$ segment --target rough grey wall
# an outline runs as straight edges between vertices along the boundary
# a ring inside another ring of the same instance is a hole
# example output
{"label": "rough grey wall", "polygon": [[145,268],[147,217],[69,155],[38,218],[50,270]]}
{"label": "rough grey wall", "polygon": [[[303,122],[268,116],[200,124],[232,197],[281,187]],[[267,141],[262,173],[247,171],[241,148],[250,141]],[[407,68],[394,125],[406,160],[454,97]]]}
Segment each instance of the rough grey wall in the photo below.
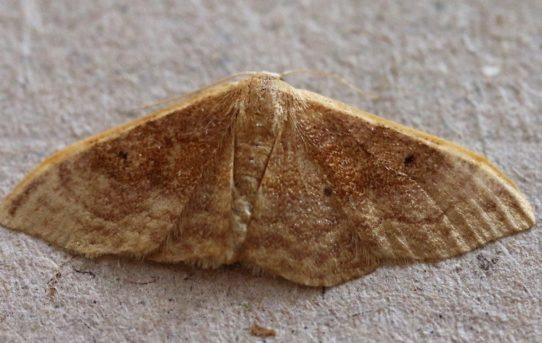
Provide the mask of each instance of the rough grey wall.
{"label": "rough grey wall", "polygon": [[[63,1],[0,0],[0,196],[4,195],[37,161],[64,145],[135,117],[132,110],[161,98],[193,90],[234,72],[246,70],[282,70],[304,67],[336,72],[379,98],[366,99],[333,80],[301,75],[290,78],[292,83],[342,100],[372,112],[458,142],[483,153],[502,167],[527,193],[539,215],[542,204],[542,1],[443,1],[332,1],[229,1]],[[44,341],[101,342],[114,341],[253,341],[247,331],[253,321],[277,330],[277,341],[469,341],[538,341],[542,335],[542,234],[538,225],[532,231],[502,240],[462,257],[431,265],[383,268],[368,276],[326,291],[304,288],[235,267],[204,271],[182,266],[169,266],[110,259],[92,261],[68,255],[35,239],[0,228],[0,342]],[[49,294],[49,287],[57,289],[56,297]]]}

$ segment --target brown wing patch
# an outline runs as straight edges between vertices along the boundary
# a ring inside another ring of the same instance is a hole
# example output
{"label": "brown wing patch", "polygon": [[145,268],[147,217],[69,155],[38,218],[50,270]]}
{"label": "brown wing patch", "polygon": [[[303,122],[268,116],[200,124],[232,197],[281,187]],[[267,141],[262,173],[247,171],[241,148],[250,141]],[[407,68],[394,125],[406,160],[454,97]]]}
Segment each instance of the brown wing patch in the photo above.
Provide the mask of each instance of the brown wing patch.
{"label": "brown wing patch", "polygon": [[85,147],[59,153],[60,158],[52,158],[48,164],[37,168],[38,173],[7,197],[0,208],[0,221],[8,227],[38,236],[56,245],[90,256],[106,254],[124,254],[143,255],[155,250],[166,237],[210,161],[214,160],[235,115],[232,105],[237,96],[235,88],[187,105],[182,109],[151,120],[143,121],[118,135],[111,135],[111,139],[103,138],[96,142],[88,143]]}

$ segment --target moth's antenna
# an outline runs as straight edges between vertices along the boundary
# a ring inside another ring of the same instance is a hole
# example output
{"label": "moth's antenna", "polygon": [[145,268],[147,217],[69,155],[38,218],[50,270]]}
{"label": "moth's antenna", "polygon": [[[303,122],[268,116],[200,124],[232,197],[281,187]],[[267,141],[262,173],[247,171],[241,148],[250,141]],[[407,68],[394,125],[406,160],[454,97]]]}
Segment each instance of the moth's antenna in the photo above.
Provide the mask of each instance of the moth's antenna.
{"label": "moth's antenna", "polygon": [[297,74],[311,74],[335,79],[337,81],[345,85],[351,89],[359,95],[366,98],[370,100],[374,100],[379,97],[376,93],[367,92],[358,87],[337,73],[318,70],[312,69],[299,68],[285,71],[279,74],[281,80],[290,75]]}

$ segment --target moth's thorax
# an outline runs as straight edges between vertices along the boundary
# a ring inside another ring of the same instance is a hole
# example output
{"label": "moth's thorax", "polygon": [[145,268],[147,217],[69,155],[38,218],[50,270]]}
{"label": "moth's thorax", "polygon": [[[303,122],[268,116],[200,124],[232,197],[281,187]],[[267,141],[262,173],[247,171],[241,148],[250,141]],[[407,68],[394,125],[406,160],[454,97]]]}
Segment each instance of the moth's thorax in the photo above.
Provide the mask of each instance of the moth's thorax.
{"label": "moth's thorax", "polygon": [[239,102],[239,110],[235,121],[234,136],[233,194],[233,204],[232,225],[238,236],[237,243],[242,243],[253,211],[254,199],[263,176],[271,152],[284,124],[286,117],[283,105],[283,91],[279,89],[282,82],[272,75],[258,74],[245,81],[242,98]]}

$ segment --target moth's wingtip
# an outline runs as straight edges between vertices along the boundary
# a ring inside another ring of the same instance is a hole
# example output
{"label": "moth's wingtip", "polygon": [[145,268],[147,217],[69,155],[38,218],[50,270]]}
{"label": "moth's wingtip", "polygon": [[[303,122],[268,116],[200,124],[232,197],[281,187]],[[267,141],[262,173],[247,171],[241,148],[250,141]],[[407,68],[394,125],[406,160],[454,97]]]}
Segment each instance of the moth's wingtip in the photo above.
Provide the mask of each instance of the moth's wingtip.
{"label": "moth's wingtip", "polygon": [[536,224],[536,220],[533,207],[531,203],[525,194],[518,190],[515,193],[517,203],[517,207],[519,207],[524,218],[524,225],[517,231],[525,231],[531,228]]}
{"label": "moth's wingtip", "polygon": [[519,225],[511,231],[519,232],[528,230],[535,225],[536,221],[533,207],[528,197],[521,189],[518,184],[496,165],[483,156],[477,155],[479,159],[483,159],[481,169],[493,177],[505,187],[507,195],[512,199],[508,204],[506,210],[517,215],[521,216],[520,225]]}
{"label": "moth's wingtip", "polygon": [[526,203],[527,205],[525,213],[526,214],[527,222],[527,228],[525,229],[529,229],[532,227],[536,224],[536,219],[535,217],[534,210],[531,204],[527,201]]}
{"label": "moth's wingtip", "polygon": [[32,235],[32,233],[26,228],[24,224],[25,222],[24,217],[20,216],[17,212],[19,205],[17,202],[18,195],[21,194],[16,191],[13,191],[0,200],[0,227],[2,227],[13,231],[26,233]]}
{"label": "moth's wingtip", "polygon": [[10,224],[12,216],[9,212],[9,210],[10,206],[7,198],[5,198],[0,201],[0,226],[7,228],[11,228]]}

